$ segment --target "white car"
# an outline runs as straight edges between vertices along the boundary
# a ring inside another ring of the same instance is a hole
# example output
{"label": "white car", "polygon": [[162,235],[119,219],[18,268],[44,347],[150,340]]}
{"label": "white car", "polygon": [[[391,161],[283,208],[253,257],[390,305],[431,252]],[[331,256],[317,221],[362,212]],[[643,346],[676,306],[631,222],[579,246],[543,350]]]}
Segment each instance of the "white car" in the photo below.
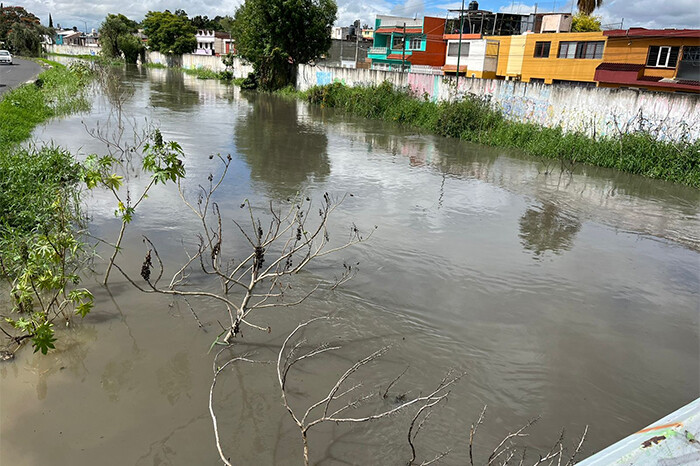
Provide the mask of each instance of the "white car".
{"label": "white car", "polygon": [[13,62],[12,56],[9,51],[5,50],[0,50],[0,64],[8,64],[12,66]]}

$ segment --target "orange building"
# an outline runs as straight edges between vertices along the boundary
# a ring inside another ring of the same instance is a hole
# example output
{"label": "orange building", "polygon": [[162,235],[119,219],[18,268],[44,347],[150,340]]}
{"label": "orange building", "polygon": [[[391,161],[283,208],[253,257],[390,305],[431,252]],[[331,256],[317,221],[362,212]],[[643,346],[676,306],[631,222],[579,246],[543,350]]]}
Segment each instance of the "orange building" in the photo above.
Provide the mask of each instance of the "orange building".
{"label": "orange building", "polygon": [[595,85],[595,70],[602,63],[605,45],[605,38],[602,32],[566,33],[527,34],[522,36],[512,36],[508,47],[503,47],[504,51],[499,51],[499,61],[502,55],[506,62],[505,66],[499,65],[498,71],[506,73],[500,76],[509,76],[527,82],[540,82],[548,84],[557,83],[571,83]]}
{"label": "orange building", "polygon": [[601,87],[632,87],[660,91],[671,91],[700,92],[700,30],[696,29],[674,30],[676,29],[650,30],[642,28],[631,28],[627,30],[613,30],[604,32],[607,42],[602,63],[596,68],[595,77]]}

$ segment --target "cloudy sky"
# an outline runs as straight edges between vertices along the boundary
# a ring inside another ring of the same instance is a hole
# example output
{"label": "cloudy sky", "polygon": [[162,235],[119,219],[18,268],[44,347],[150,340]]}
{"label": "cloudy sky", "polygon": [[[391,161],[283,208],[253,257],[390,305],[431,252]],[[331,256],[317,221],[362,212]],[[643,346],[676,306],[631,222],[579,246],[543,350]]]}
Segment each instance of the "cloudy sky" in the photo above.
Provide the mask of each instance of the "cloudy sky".
{"label": "cloudy sky", "polygon": [[[140,21],[148,10],[183,9],[191,16],[204,15],[211,17],[233,13],[242,0],[103,0],[98,2],[90,0],[26,0],[15,3],[38,15],[46,25],[50,12],[55,23],[64,27],[97,28],[107,13],[122,13],[131,18]],[[604,6],[594,14],[601,16],[604,24],[623,23],[625,27],[670,28],[700,28],[700,9],[698,0],[604,0]],[[442,0],[336,0],[339,8],[337,25],[347,25],[360,18],[363,23],[373,24],[375,14],[391,14],[403,16],[428,15],[445,16],[448,8],[459,8],[462,1]],[[575,0],[546,1],[512,0],[484,0],[480,2],[480,9],[495,11],[528,13],[534,11],[536,4],[538,11],[573,11]],[[5,1],[6,6],[14,3]]]}

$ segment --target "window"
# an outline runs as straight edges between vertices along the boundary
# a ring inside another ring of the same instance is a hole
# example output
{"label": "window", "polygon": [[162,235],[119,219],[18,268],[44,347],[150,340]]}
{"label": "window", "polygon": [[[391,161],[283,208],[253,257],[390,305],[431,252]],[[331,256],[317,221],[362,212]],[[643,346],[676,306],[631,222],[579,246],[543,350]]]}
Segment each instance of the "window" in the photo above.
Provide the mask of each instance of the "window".
{"label": "window", "polygon": [[559,47],[558,58],[575,58],[576,46],[577,42],[570,42],[560,42]]}
{"label": "window", "polygon": [[682,52],[682,58],[679,63],[676,79],[685,80],[700,81],[700,46],[684,46]]}
{"label": "window", "polygon": [[654,67],[675,68],[677,63],[680,47],[676,46],[675,47],[667,46],[650,46],[647,62],[647,67]]}
{"label": "window", "polygon": [[420,50],[422,45],[422,38],[418,37],[415,37],[410,39],[409,44],[409,49],[412,50]]}
{"label": "window", "polygon": [[580,42],[566,41],[559,44],[558,58],[562,58],[571,59],[575,58],[580,59],[603,59],[604,41],[594,41]]}
{"label": "window", "polygon": [[402,36],[394,36],[393,38],[392,45],[392,49],[397,49],[399,50],[403,48],[404,41]]}
{"label": "window", "polygon": [[459,42],[455,43],[450,43],[448,47],[448,56],[455,57],[459,54],[462,57],[468,57],[469,55],[470,44],[462,42],[461,51],[459,48]]}
{"label": "window", "polygon": [[547,58],[549,57],[551,42],[536,42],[535,45],[534,57],[539,58]]}

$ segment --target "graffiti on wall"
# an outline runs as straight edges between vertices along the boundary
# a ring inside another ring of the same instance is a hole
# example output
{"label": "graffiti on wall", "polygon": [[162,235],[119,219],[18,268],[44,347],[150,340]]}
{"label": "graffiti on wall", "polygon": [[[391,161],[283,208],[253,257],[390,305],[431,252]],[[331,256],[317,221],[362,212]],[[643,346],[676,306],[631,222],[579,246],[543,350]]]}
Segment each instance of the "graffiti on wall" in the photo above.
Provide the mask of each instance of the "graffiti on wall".
{"label": "graffiti on wall", "polygon": [[297,85],[301,91],[315,85],[326,85],[338,80],[349,85],[379,85],[386,80],[398,87],[408,86],[415,95],[432,101],[445,100],[452,101],[470,97],[482,98],[503,113],[505,117],[514,121],[526,122],[553,128],[559,127],[566,132],[580,132],[593,137],[602,137],[643,130],[662,140],[700,139],[700,96],[665,93],[652,93],[628,89],[607,89],[472,78],[461,78],[458,83],[453,77],[359,69],[337,68],[301,65]]}

